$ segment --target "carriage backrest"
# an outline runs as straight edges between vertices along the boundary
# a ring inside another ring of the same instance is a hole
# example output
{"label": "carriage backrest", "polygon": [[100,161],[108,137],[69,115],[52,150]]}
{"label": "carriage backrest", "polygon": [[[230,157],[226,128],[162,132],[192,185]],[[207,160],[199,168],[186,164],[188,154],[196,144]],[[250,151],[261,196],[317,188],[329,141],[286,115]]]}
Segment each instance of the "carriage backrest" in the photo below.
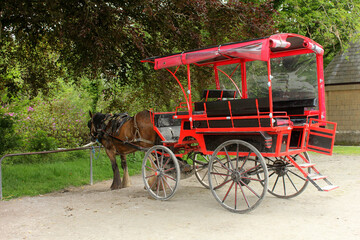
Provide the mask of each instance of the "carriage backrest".
{"label": "carriage backrest", "polygon": [[[209,102],[195,102],[195,111],[203,111],[205,110],[204,106],[205,104],[207,116],[211,117],[230,116],[230,115],[235,116],[247,116],[257,115],[259,110],[259,112],[269,112],[269,98],[250,98],[248,99],[244,99],[224,100]],[[258,108],[257,110],[256,99],[258,103]],[[231,115],[230,112],[230,108],[231,106]],[[229,106],[230,103],[230,107]]]}
{"label": "carriage backrest", "polygon": [[205,99],[206,102],[208,98],[216,98],[220,99],[227,98],[236,98],[237,94],[236,90],[229,90],[211,89],[212,90],[204,89],[202,95],[202,99]]}

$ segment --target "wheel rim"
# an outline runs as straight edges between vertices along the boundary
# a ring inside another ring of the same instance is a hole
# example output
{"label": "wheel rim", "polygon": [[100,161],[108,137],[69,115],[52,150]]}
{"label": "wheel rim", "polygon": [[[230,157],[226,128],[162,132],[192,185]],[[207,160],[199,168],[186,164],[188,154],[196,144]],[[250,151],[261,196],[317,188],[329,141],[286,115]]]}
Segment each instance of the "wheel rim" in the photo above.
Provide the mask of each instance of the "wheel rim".
{"label": "wheel rim", "polygon": [[[268,174],[266,165],[260,153],[255,147],[248,143],[240,140],[231,140],[220,145],[214,152],[209,164],[209,186],[216,200],[225,208],[230,211],[238,213],[246,213],[256,208],[261,202],[266,194],[268,181]],[[227,177],[227,180],[218,185],[214,183],[214,178],[219,175]],[[216,167],[224,170],[220,173],[214,170]]]}
{"label": "wheel rim", "polygon": [[195,159],[193,162],[193,166],[195,170],[195,175],[198,180],[205,188],[209,188],[208,179],[208,165],[210,156],[209,155],[205,155],[198,153],[196,154],[195,155]]}
{"label": "wheel rim", "polygon": [[177,189],[180,178],[180,169],[177,160],[175,156],[171,150],[164,146],[154,146],[147,151],[144,158],[142,168],[142,174],[145,187],[151,196],[159,200],[167,200],[173,197]]}
{"label": "wheel rim", "polygon": [[[195,175],[198,180],[202,185],[208,189],[209,189],[208,167],[211,156],[212,155],[204,155],[198,152],[195,156],[195,161],[193,161],[193,163],[195,171]],[[226,181],[228,177],[226,176],[220,175],[216,175],[218,176],[214,176],[214,187],[215,187],[221,184]],[[215,168],[215,169],[218,173],[225,169],[219,168]]]}
{"label": "wheel rim", "polygon": [[[274,158],[270,158],[266,157],[265,160],[266,161],[269,173],[269,185],[268,192],[273,195],[280,198],[292,198],[300,194],[304,191],[308,184],[308,182],[301,172],[294,166],[284,157]],[[299,164],[303,163],[302,159],[299,155],[290,156]],[[310,161],[309,155],[305,151],[304,155],[307,160]],[[311,168],[308,168],[308,173],[311,173]]]}

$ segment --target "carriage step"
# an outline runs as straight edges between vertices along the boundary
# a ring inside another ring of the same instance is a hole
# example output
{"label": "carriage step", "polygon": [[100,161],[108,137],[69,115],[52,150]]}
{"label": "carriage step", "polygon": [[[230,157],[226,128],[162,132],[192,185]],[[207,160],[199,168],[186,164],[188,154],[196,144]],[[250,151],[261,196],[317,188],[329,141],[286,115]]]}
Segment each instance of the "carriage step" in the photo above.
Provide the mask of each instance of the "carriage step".
{"label": "carriage step", "polygon": [[312,180],[315,180],[326,179],[327,177],[320,174],[315,173],[313,174],[309,174],[308,177],[309,178]]}
{"label": "carriage step", "polygon": [[315,166],[315,164],[313,163],[306,163],[302,164],[300,164],[298,165],[302,168],[309,168]]}
{"label": "carriage step", "polygon": [[324,191],[328,192],[329,191],[339,188],[339,186],[333,185],[328,185],[323,187],[322,186],[321,190]]}
{"label": "carriage step", "polygon": [[169,144],[177,143],[179,141],[177,140],[171,139],[173,140],[167,140],[161,141],[162,143]]}

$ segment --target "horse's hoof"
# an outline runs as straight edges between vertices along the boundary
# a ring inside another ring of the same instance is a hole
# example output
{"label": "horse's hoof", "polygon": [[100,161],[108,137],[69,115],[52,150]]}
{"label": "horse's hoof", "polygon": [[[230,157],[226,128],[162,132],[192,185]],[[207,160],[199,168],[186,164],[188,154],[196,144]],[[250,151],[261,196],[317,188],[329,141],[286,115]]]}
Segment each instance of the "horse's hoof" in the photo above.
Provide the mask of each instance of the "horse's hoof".
{"label": "horse's hoof", "polygon": [[117,186],[111,186],[110,189],[113,190],[117,190],[123,188],[119,185],[115,185]]}

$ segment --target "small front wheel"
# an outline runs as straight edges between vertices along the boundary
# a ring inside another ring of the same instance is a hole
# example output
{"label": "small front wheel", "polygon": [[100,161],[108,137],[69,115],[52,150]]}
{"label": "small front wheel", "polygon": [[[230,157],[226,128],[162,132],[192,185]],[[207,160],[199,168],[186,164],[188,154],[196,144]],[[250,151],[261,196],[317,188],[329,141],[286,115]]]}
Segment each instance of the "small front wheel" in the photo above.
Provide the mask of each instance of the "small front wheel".
{"label": "small front wheel", "polygon": [[[267,167],[260,152],[252,145],[242,140],[231,140],[223,143],[216,148],[209,162],[209,185],[213,195],[215,198],[223,207],[232,212],[239,213],[246,213],[256,208],[264,198],[267,191],[268,181],[268,174]],[[220,176],[228,179],[219,185],[214,180]]]}
{"label": "small front wheel", "polygon": [[[300,170],[293,165],[288,158],[292,158],[299,166],[309,164],[310,166],[310,159],[308,154],[304,151],[304,156],[300,156],[300,154],[287,157],[287,156],[275,158],[266,157],[265,160],[266,161],[269,173],[269,187],[268,192],[273,195],[280,198],[292,198],[297,196],[303,192],[309,183]],[[311,167],[308,167],[306,171],[311,174]],[[303,160],[306,159],[306,161]]]}
{"label": "small front wheel", "polygon": [[178,187],[180,179],[180,168],[176,157],[172,151],[168,148],[161,145],[157,145],[152,147],[147,151],[143,160],[142,169],[142,174],[145,187],[151,196],[158,200],[168,200],[173,197]]}

